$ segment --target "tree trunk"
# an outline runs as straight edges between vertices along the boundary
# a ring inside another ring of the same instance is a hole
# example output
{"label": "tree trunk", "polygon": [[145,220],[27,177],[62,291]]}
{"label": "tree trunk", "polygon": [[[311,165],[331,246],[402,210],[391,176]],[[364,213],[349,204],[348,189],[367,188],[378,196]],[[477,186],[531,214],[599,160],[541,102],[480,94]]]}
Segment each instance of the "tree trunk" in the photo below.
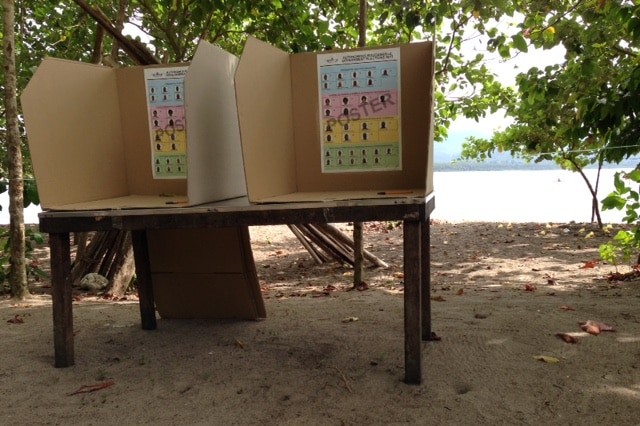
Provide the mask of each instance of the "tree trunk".
{"label": "tree trunk", "polygon": [[564,157],[573,165],[574,168],[580,175],[587,186],[592,198],[592,217],[591,221],[593,222],[593,217],[595,216],[597,220],[598,226],[601,230],[603,227],[603,225],[600,213],[599,204],[597,197],[600,172],[603,164],[601,157],[598,167],[598,173],[595,187],[593,186],[584,172],[583,168],[576,163],[572,158],[568,158]]}
{"label": "tree trunk", "polygon": [[18,119],[17,94],[17,80],[15,58],[15,12],[13,0],[3,0],[3,50],[5,85],[5,102],[7,134],[7,148],[9,160],[8,169],[9,180],[10,248],[11,288],[11,294],[14,299],[23,300],[29,297],[29,293],[26,269],[25,250],[24,197],[23,168],[23,162],[21,150],[21,143]]}
{"label": "tree trunk", "polygon": [[366,45],[367,18],[367,0],[360,0],[358,27],[359,38],[358,41],[358,47],[365,47]]}
{"label": "tree trunk", "polygon": [[[355,222],[353,225],[354,270],[354,288],[356,288],[363,283],[363,226],[362,222]],[[366,47],[367,14],[367,0],[360,0],[358,27],[359,38],[358,39],[358,47]]]}
{"label": "tree trunk", "polygon": [[[118,5],[118,9],[117,16],[115,24],[115,29],[118,33],[122,33],[124,28],[124,24],[126,19],[126,14],[129,3],[129,0],[119,0]],[[119,55],[120,43],[114,38],[111,53],[111,57],[114,62],[117,63],[119,62]]]}

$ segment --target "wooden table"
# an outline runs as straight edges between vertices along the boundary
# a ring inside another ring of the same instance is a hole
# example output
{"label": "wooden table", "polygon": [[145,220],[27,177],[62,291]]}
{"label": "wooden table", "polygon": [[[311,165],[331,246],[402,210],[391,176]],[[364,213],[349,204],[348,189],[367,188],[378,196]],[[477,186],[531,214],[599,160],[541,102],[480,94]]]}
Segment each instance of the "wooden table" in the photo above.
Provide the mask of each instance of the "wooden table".
{"label": "wooden table", "polygon": [[431,338],[430,274],[430,240],[429,217],[435,206],[435,197],[431,195],[425,198],[392,198],[306,203],[255,205],[242,198],[184,208],[109,210],[101,211],[46,211],[39,214],[40,230],[49,234],[54,335],[55,367],[67,367],[74,364],[74,350],[70,239],[70,232],[122,230],[132,232],[142,329],[151,330],[157,328],[146,235],[147,230],[160,229],[173,229],[290,224],[387,221],[403,220],[404,262],[404,282],[405,382],[420,385],[422,378],[422,341]]}

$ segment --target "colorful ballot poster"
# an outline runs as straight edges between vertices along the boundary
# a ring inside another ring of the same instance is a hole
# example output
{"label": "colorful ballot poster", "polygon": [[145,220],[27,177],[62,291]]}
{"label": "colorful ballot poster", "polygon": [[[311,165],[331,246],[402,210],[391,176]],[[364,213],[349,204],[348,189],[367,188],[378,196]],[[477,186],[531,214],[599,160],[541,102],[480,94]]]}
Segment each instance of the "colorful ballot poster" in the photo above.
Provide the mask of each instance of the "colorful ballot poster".
{"label": "colorful ballot poster", "polygon": [[402,170],[400,111],[400,48],[385,48],[365,51],[328,53],[318,55],[318,68],[320,109],[322,164],[322,173],[381,171]]}
{"label": "colorful ballot poster", "polygon": [[188,67],[183,67],[153,68],[145,69],[145,77],[148,111],[150,126],[153,179],[187,179],[187,156],[186,127],[184,101],[184,80]]}

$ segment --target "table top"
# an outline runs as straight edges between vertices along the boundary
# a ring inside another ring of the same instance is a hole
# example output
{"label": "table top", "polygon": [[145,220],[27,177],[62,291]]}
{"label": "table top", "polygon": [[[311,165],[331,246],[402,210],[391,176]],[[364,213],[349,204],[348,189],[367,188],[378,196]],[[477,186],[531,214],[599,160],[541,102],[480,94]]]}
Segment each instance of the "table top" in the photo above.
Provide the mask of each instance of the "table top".
{"label": "table top", "polygon": [[324,223],[359,222],[393,220],[427,220],[435,206],[435,196],[431,193],[427,197],[405,198],[383,198],[318,202],[268,204],[253,204],[245,197],[186,207],[143,209],[54,211],[44,211],[39,214],[39,231],[48,233],[122,230],[200,228],[234,226],[249,226],[306,223]]}

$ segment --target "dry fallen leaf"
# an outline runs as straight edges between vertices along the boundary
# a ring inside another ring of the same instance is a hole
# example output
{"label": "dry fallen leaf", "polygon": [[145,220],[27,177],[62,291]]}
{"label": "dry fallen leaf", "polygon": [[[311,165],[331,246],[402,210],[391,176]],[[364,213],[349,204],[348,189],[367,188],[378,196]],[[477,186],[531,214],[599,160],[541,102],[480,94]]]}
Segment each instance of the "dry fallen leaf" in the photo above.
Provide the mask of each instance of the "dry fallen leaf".
{"label": "dry fallen leaf", "polygon": [[14,317],[14,318],[8,320],[7,322],[9,323],[16,324],[20,324],[24,323],[24,319],[21,315],[17,314]]}
{"label": "dry fallen leaf", "polygon": [[533,285],[529,284],[527,284],[525,285],[525,289],[526,291],[535,292],[537,289],[537,287]]}
{"label": "dry fallen leaf", "polygon": [[561,361],[557,358],[543,355],[539,355],[537,356],[533,356],[534,359],[547,363],[558,363]]}
{"label": "dry fallen leaf", "polygon": [[609,331],[613,332],[617,331],[613,327],[603,323],[599,323],[599,322],[597,323],[601,331]]}
{"label": "dry fallen leaf", "polygon": [[585,321],[587,322],[580,322],[581,329],[586,332],[593,335],[599,335],[603,331],[609,331],[614,332],[615,330],[613,327],[606,324],[590,320]]}
{"label": "dry fallen leaf", "polygon": [[600,328],[595,324],[589,320],[589,321],[584,322],[580,322],[581,329],[586,332],[593,335],[599,335],[600,333]]}
{"label": "dry fallen leaf", "polygon": [[571,311],[575,311],[575,309],[570,306],[569,306],[564,305],[559,308],[562,310]]}
{"label": "dry fallen leaf", "polygon": [[462,288],[460,288],[456,293],[457,296],[460,296],[464,294],[464,289]]}
{"label": "dry fallen leaf", "polygon": [[557,333],[556,336],[557,336],[567,343],[573,343],[571,344],[579,343],[579,339],[576,337],[566,333]]}
{"label": "dry fallen leaf", "polygon": [[441,296],[432,296],[431,299],[433,301],[443,302],[447,300],[445,299]]}
{"label": "dry fallen leaf", "polygon": [[347,318],[343,318],[342,321],[343,323],[354,322],[359,320],[359,318],[357,317],[345,317]]}
{"label": "dry fallen leaf", "polygon": [[547,279],[547,284],[550,285],[556,285],[557,283],[557,282],[554,276],[550,274],[546,273],[548,274],[543,275],[545,276],[543,277]]}
{"label": "dry fallen leaf", "polygon": [[598,266],[599,262],[598,260],[594,260],[590,262],[586,262],[584,265],[580,266],[580,269],[585,269],[594,268]]}
{"label": "dry fallen leaf", "polygon": [[434,332],[431,332],[429,336],[427,336],[426,340],[429,341],[439,341],[443,339]]}

